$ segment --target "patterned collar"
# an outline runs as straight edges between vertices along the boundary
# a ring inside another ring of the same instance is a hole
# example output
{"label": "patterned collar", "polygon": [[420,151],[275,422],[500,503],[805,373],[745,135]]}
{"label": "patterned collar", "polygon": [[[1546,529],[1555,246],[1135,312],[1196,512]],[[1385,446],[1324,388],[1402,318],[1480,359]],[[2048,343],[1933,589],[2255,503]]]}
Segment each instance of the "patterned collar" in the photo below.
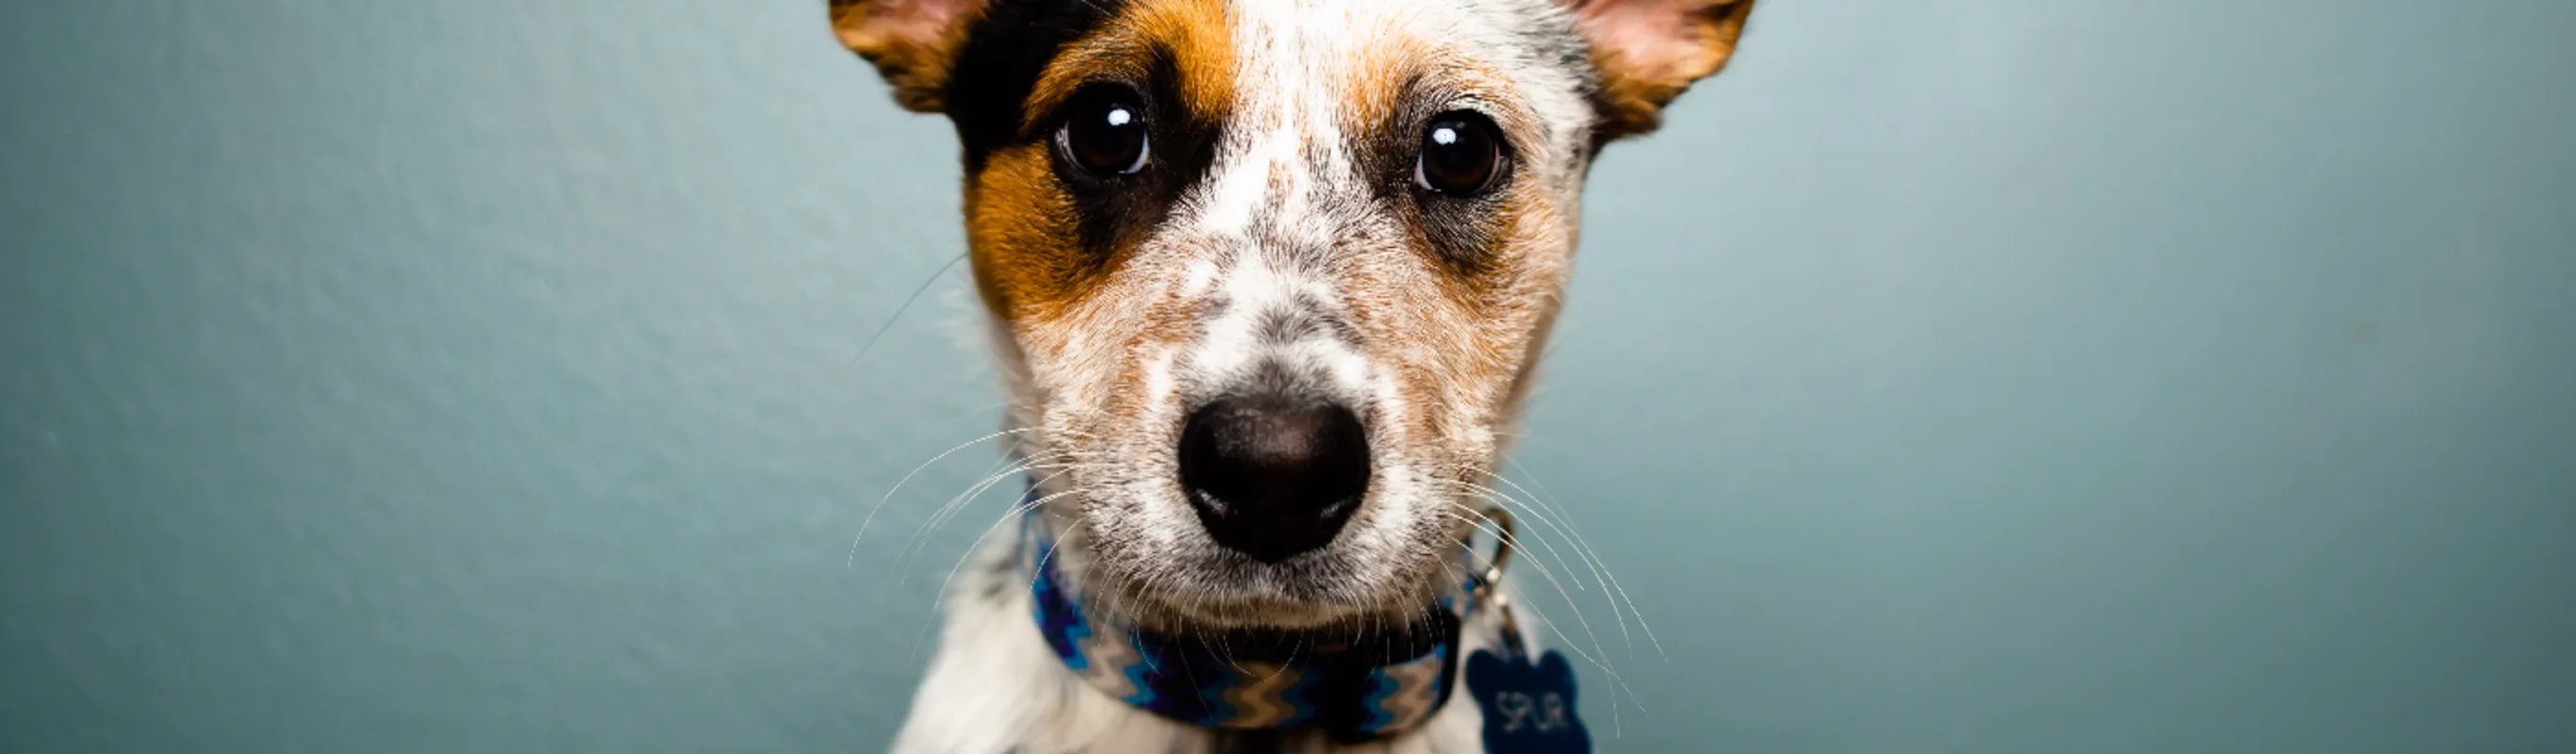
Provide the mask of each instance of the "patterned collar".
{"label": "patterned collar", "polygon": [[1031,574],[1036,625],[1050,647],[1073,673],[1113,698],[1169,719],[1198,726],[1232,729],[1314,729],[1345,742],[1358,742],[1406,731],[1425,722],[1448,701],[1457,666],[1462,622],[1474,607],[1473,584],[1430,605],[1423,622],[1431,628],[1410,639],[1389,637],[1380,645],[1325,648],[1253,637],[1177,637],[1114,624],[1084,613],[1076,594],[1064,587],[1049,556],[1053,546],[1038,515],[1025,517],[1020,548],[1023,571]]}

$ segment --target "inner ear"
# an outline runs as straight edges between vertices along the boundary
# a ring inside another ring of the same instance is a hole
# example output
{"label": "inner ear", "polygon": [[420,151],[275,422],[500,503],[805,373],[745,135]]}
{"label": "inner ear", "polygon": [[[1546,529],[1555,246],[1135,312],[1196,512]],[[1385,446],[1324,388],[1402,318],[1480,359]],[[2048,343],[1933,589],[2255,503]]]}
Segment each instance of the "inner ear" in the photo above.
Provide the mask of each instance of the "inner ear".
{"label": "inner ear", "polygon": [[965,35],[966,27],[984,10],[985,0],[830,0],[829,15],[836,35],[844,46],[871,62],[893,88],[895,98],[902,107],[919,112],[940,112],[945,106],[943,94],[954,57]]}
{"label": "inner ear", "polygon": [[1603,141],[1648,132],[1659,126],[1661,111],[1693,83],[1720,71],[1731,57],[1755,0],[1562,0],[1575,15],[1577,26],[1591,47],[1593,61],[1602,78],[1597,100],[1603,118]]}

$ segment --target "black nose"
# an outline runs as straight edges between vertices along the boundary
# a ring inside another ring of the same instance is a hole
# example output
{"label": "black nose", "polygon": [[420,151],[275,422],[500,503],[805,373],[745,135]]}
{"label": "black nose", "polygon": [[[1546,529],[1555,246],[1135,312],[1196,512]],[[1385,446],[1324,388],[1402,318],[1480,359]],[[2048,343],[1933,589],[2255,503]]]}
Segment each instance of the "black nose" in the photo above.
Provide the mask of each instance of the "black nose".
{"label": "black nose", "polygon": [[1372,471],[1366,437],[1355,414],[1339,405],[1227,397],[1192,412],[1183,431],[1178,454],[1181,481],[1203,525],[1219,544],[1261,561],[1275,562],[1328,544],[1359,505]]}

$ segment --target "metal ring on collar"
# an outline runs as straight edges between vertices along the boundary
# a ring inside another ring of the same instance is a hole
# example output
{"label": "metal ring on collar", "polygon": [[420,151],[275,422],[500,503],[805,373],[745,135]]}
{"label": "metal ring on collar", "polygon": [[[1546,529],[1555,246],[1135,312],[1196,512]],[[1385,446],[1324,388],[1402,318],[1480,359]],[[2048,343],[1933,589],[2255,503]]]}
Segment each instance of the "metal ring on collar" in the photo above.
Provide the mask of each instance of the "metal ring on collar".
{"label": "metal ring on collar", "polygon": [[1496,536],[1495,551],[1486,559],[1487,567],[1478,580],[1475,597],[1480,603],[1492,595],[1514,553],[1516,536],[1515,521],[1509,513],[1499,506],[1488,506],[1482,510],[1482,516],[1493,523]]}

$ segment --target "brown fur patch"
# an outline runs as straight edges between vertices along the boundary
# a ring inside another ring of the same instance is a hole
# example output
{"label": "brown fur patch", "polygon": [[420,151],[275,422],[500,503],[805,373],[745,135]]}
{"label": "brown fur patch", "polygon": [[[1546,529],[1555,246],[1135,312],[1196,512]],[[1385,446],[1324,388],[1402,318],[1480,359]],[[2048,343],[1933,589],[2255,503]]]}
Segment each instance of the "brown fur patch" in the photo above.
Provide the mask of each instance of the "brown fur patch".
{"label": "brown fur patch", "polygon": [[1457,368],[1481,389],[1469,400],[1485,413],[1474,420],[1480,423],[1496,421],[1513,406],[1522,367],[1536,360],[1535,340],[1556,311],[1569,268],[1567,256],[1574,245],[1574,223],[1538,181],[1520,181],[1505,189],[1491,219],[1488,252],[1499,257],[1490,270],[1470,278],[1444,274],[1444,291],[1470,315],[1461,325],[1470,342],[1460,344]]}
{"label": "brown fur patch", "polygon": [[966,193],[967,238],[979,291],[991,312],[1007,321],[1024,317],[1050,317],[1105,272],[1109,266],[1090,262],[1079,238],[1079,222],[1073,200],[1052,170],[1048,145],[1042,142],[997,149],[982,171],[971,178]]}
{"label": "brown fur patch", "polygon": [[1349,133],[1366,133],[1386,127],[1388,119],[1398,114],[1404,98],[1414,86],[1416,77],[1432,67],[1428,63],[1440,53],[1437,47],[1413,36],[1384,30],[1353,30],[1366,39],[1353,65],[1337,69],[1341,77],[1338,90],[1342,97],[1341,126]]}

